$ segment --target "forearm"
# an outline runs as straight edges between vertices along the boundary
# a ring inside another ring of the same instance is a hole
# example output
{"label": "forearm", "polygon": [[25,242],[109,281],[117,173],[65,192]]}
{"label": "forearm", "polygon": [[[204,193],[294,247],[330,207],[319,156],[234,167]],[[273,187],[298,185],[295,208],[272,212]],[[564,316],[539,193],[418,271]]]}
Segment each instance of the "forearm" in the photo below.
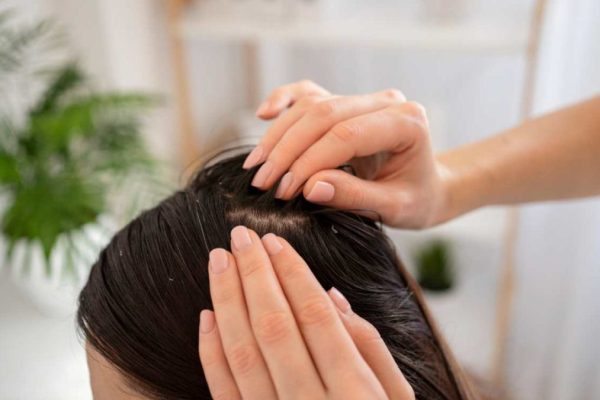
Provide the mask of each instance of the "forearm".
{"label": "forearm", "polygon": [[453,150],[439,154],[437,158],[444,174],[447,196],[445,211],[440,217],[441,222],[482,206],[519,203],[582,197],[600,194],[600,96],[587,101],[526,122],[514,128],[484,140]]}

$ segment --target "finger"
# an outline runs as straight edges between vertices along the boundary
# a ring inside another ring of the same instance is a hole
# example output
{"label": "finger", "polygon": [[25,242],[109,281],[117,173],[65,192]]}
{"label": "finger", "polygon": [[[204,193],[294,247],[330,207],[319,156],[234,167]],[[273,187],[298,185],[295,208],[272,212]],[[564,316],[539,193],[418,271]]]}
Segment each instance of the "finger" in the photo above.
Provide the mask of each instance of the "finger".
{"label": "finger", "polygon": [[376,220],[389,220],[403,204],[400,190],[371,180],[365,180],[338,169],[319,171],[307,181],[303,188],[303,195],[308,201],[333,207],[338,209],[349,210]]}
{"label": "finger", "polygon": [[326,387],[330,389],[342,382],[350,382],[354,381],[369,382],[368,387],[374,388],[375,392],[380,388],[373,373],[363,359],[341,321],[332,302],[311,271],[304,261],[285,239],[268,233],[262,239],[268,252],[275,271],[295,316],[307,346]]}
{"label": "finger", "polygon": [[[264,190],[270,188],[304,151],[316,142],[332,128],[343,121],[382,109],[392,104],[404,101],[403,96],[396,91],[385,91],[369,95],[338,97],[324,99],[310,106],[303,116],[287,129],[270,152],[265,163],[257,172],[252,182],[253,185]],[[300,185],[291,170],[282,179],[277,191],[277,197],[288,199]]]}
{"label": "finger", "polygon": [[267,130],[267,131],[258,144],[250,153],[246,158],[243,164],[243,169],[249,169],[265,161],[273,148],[289,128],[295,124],[306,112],[311,106],[332,96],[305,96],[296,102],[286,113],[279,116]]}
{"label": "finger", "polygon": [[343,295],[337,289],[332,288],[328,293],[336,306],[343,322],[358,349],[365,360],[377,377],[390,399],[411,400],[415,399],[414,391],[400,370],[381,336],[375,327],[367,321],[353,312],[349,303]]}
{"label": "finger", "polygon": [[216,318],[225,355],[229,366],[238,388],[244,399],[276,399],[276,393],[267,368],[253,334],[247,312],[243,292],[234,257],[226,250],[218,248],[210,252],[209,270],[210,290]]}
{"label": "finger", "polygon": [[200,315],[199,342],[199,353],[200,359],[209,389],[212,397],[218,399],[242,399],[241,395],[238,389],[226,359],[214,314],[211,310],[203,310]]}
{"label": "finger", "polygon": [[281,86],[271,92],[267,99],[260,105],[256,112],[257,116],[263,119],[270,119],[275,117],[280,114],[283,110],[291,105],[301,98],[301,97],[313,95],[322,96],[329,95],[328,91],[313,82],[309,80],[304,80]]}
{"label": "finger", "polygon": [[294,183],[288,188],[288,193],[293,193],[313,175],[319,171],[338,167],[356,157],[369,156],[384,151],[395,153],[402,153],[422,142],[427,138],[428,132],[426,120],[422,109],[412,103],[402,103],[393,105],[374,112],[349,119],[337,124],[333,127],[294,161],[289,170],[294,177]]}
{"label": "finger", "polygon": [[272,378],[280,398],[288,398],[294,393],[311,393],[316,395],[325,391],[284,294],[274,272],[269,258],[258,235],[244,226],[237,226],[232,231],[232,248],[237,263],[252,327],[261,351],[271,373]]}

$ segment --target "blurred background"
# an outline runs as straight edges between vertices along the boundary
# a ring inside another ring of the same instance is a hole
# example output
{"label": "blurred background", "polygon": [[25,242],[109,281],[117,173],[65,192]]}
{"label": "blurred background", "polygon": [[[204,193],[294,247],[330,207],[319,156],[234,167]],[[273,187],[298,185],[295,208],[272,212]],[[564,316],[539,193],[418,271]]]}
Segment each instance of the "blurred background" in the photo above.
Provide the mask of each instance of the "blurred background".
{"label": "blurred background", "polygon": [[[254,118],[255,108],[275,86],[309,78],[334,93],[349,94],[396,88],[427,107],[435,149],[442,150],[484,138],[527,118],[600,93],[600,2],[593,0],[241,0],[0,0],[0,79],[2,98],[0,142],[0,323],[0,399],[91,399],[84,351],[74,324],[75,297],[98,250],[137,210],[152,204],[182,183],[194,162],[232,143],[255,143],[268,125]],[[388,230],[402,256],[426,291],[427,299],[459,361],[482,386],[506,399],[600,399],[600,304],[600,200],[593,199],[566,203],[550,203],[512,208],[486,208],[429,231],[415,232]],[[49,175],[48,159],[61,168]],[[70,179],[49,181],[51,175]]]}

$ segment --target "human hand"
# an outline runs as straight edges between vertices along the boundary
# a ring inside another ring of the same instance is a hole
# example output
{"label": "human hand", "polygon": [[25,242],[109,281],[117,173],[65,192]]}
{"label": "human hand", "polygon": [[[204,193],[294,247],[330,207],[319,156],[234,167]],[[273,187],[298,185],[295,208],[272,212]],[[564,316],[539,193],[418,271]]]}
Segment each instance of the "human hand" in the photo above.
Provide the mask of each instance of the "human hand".
{"label": "human hand", "polygon": [[[446,186],[447,170],[435,159],[430,142],[428,121],[423,107],[416,103],[407,101],[402,93],[393,89],[365,95],[347,96],[334,96],[310,81],[303,81],[276,88],[257,112],[258,116],[265,119],[277,118],[244,163],[245,170],[264,162],[258,170],[251,184],[266,191],[281,178],[276,194],[281,199],[290,199],[302,191],[305,198],[312,202],[355,211],[370,217],[377,216],[387,225],[406,228],[425,228],[444,221],[448,199]],[[354,176],[335,168],[350,161],[358,173]]]}
{"label": "human hand", "polygon": [[413,390],[404,377],[377,331],[370,323],[353,313],[347,300],[335,289],[325,292],[305,262],[285,239],[270,233],[260,238],[254,231],[238,225],[231,232],[232,253],[220,248],[211,250],[209,266],[210,288],[215,312],[203,310],[201,314],[199,346],[200,357],[212,396],[216,399],[268,400],[273,399],[415,399]]}

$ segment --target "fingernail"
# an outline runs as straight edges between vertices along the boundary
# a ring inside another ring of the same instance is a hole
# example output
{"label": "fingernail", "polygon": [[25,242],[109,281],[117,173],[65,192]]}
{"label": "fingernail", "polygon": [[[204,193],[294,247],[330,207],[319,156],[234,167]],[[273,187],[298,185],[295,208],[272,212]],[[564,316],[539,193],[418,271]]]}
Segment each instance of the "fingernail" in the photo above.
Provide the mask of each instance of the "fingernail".
{"label": "fingernail", "polygon": [[225,250],[220,248],[212,249],[209,255],[209,261],[210,267],[213,273],[219,274],[226,270],[228,266],[228,256]]}
{"label": "fingernail", "polygon": [[280,198],[283,196],[292,183],[293,181],[293,175],[291,171],[285,174],[282,178],[276,192],[275,197]]}
{"label": "fingernail", "polygon": [[251,241],[250,235],[248,229],[244,226],[240,225],[233,228],[231,232],[231,237],[234,245],[236,249],[240,250],[250,245]]}
{"label": "fingernail", "polygon": [[200,329],[201,333],[208,333],[212,331],[214,329],[215,325],[215,319],[214,314],[212,311],[208,310],[202,310],[200,314]]}
{"label": "fingernail", "polygon": [[252,186],[258,187],[263,186],[272,172],[274,167],[273,163],[268,159],[259,169],[252,181]]}
{"label": "fingernail", "polygon": [[268,101],[266,101],[262,103],[258,108],[255,115],[258,116],[260,116],[265,113],[269,109],[270,105]]}
{"label": "fingernail", "polygon": [[334,186],[329,183],[321,181],[317,181],[309,193],[306,197],[306,199],[312,202],[325,202],[329,201],[334,198],[335,191]]}
{"label": "fingernail", "polygon": [[329,292],[332,299],[337,308],[343,313],[346,314],[350,314],[351,312],[351,306],[350,304],[340,291],[334,287],[333,286]]}
{"label": "fingernail", "polygon": [[268,233],[262,237],[262,240],[266,250],[269,255],[275,255],[280,252],[283,248],[283,247],[276,235],[272,233]]}
{"label": "fingernail", "polygon": [[261,145],[257,145],[248,155],[243,164],[243,169],[249,169],[253,167],[263,160],[260,159],[263,155],[264,151],[262,146]]}

